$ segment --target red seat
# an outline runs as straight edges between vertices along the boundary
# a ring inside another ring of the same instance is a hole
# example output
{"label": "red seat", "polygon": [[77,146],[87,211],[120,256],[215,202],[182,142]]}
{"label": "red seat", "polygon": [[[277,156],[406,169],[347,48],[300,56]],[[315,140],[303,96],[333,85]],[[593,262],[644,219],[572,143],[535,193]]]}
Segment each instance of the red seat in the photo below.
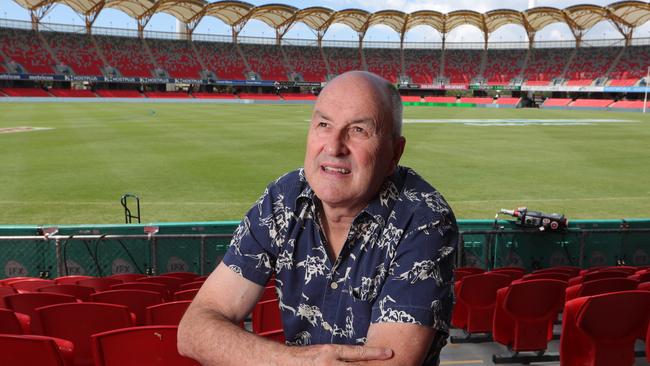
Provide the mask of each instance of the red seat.
{"label": "red seat", "polygon": [[7,285],[15,289],[20,293],[33,292],[37,292],[39,288],[50,286],[57,284],[53,280],[37,279],[25,279],[9,282]]}
{"label": "red seat", "polygon": [[76,275],[71,275],[67,276],[64,276],[56,278],[54,280],[56,284],[76,284],[78,280],[93,278],[92,276]]}
{"label": "red seat", "polygon": [[285,343],[285,338],[282,324],[281,315],[279,308],[279,299],[271,299],[273,300],[262,301],[257,303],[251,315],[253,332],[258,335],[281,343]]}
{"label": "red seat", "polygon": [[192,366],[201,364],[191,359],[181,356],[177,349],[177,326],[156,325],[152,326],[133,327],[108,331],[94,334],[92,338],[93,353],[96,366],[133,366],[146,365],[169,366]]}
{"label": "red seat", "polygon": [[58,285],[49,286],[38,289],[39,292],[55,293],[68,295],[73,296],[78,299],[82,301],[90,301],[90,295],[96,291],[93,288],[79,285],[71,284],[60,284]]}
{"label": "red seat", "polygon": [[643,328],[649,314],[650,304],[650,292],[633,290],[581,297],[571,300],[566,303],[563,319],[560,346],[560,361],[562,366],[632,366],[635,361],[634,343],[637,335]]}
{"label": "red seat", "polygon": [[509,269],[496,269],[492,271],[489,272],[494,273],[495,273],[507,275],[510,277],[511,281],[514,281],[519,279],[523,277],[525,272],[523,272],[523,270],[516,269],[512,269],[508,268]]}
{"label": "red seat", "polygon": [[627,278],[617,277],[612,278],[606,278],[594,280],[571,286],[566,289],[566,301],[572,300],[578,297],[589,296],[613,292],[632,290],[636,289],[638,285],[637,281]]}
{"label": "red seat", "polygon": [[629,275],[625,271],[607,270],[598,270],[596,271],[588,272],[576,277],[572,278],[569,282],[569,286],[570,286],[584,282],[590,281],[598,279],[610,278],[621,277],[626,277]]}
{"label": "red seat", "polygon": [[485,271],[484,269],[476,267],[459,267],[455,269],[457,270],[455,271],[460,271],[469,272],[473,274],[477,274],[484,273]]}
{"label": "red seat", "polygon": [[62,294],[46,293],[24,293],[20,294],[10,295],[4,298],[8,308],[16,312],[28,315],[31,319],[31,332],[34,334],[42,334],[41,324],[39,320],[36,316],[36,309],[44,306],[65,303],[72,303],[77,302],[76,298],[72,296]]}
{"label": "red seat", "polygon": [[513,282],[509,287],[498,289],[493,324],[493,337],[495,341],[507,346],[516,352],[525,351],[542,351],[547,348],[547,344],[552,338],[552,327],[564,300],[565,281],[550,279],[536,279],[538,280],[519,281]]}
{"label": "red seat", "polygon": [[191,272],[167,272],[169,273],[165,273],[161,274],[161,276],[178,278],[182,280],[182,283],[186,283],[193,282],[199,275],[195,273]]}
{"label": "red seat", "polygon": [[167,286],[168,290],[172,293],[176,292],[179,288],[183,281],[179,279],[174,277],[160,276],[148,276],[150,277],[145,277],[137,279],[136,282],[141,282],[158,283]]}
{"label": "red seat", "polygon": [[458,295],[461,283],[463,279],[470,275],[465,275],[458,280],[454,282],[454,298],[456,299],[453,306],[451,325],[456,328],[462,329],[466,329],[467,325],[467,320],[468,314],[467,309],[463,302],[458,301]]}
{"label": "red seat", "polygon": [[136,315],[136,325],[145,325],[145,309],[150,306],[162,303],[164,298],[157,292],[141,290],[133,290],[125,289],[123,290],[112,290],[95,293],[91,295],[91,300],[94,302],[98,302],[121,305],[127,306],[132,313]]}
{"label": "red seat", "polygon": [[511,282],[511,277],[505,274],[493,273],[492,272],[467,276],[460,282],[458,293],[458,301],[462,303],[467,309],[467,317],[465,330],[469,333],[484,333],[491,332],[492,328],[494,308],[496,300],[496,293],[499,288],[508,286]]}
{"label": "red seat", "polygon": [[17,292],[18,291],[11,287],[0,287],[0,309],[6,309],[7,307],[5,303],[4,299],[6,296],[16,294]]}
{"label": "red seat", "polygon": [[179,290],[183,290],[198,289],[202,286],[205,281],[206,280],[202,280],[200,281],[195,281],[187,283],[182,284],[179,288]]}
{"label": "red seat", "polygon": [[180,321],[191,302],[186,300],[184,301],[176,301],[153,305],[146,308],[145,313],[146,325],[178,325]]}
{"label": "red seat", "polygon": [[528,280],[545,279],[551,279],[563,281],[567,283],[572,276],[566,273],[554,272],[543,272],[541,273],[534,273],[528,274],[522,277],[521,280],[528,281]]}
{"label": "red seat", "polygon": [[173,296],[174,301],[189,300],[193,300],[197,293],[198,293],[199,289],[191,289],[187,290],[183,290],[175,292]]}
{"label": "red seat", "polygon": [[115,274],[108,276],[108,278],[112,278],[124,282],[131,282],[136,280],[140,278],[147,277],[147,276],[143,274],[128,273],[124,273],[122,274]]}
{"label": "red seat", "polygon": [[73,366],[73,355],[74,347],[73,343],[67,340],[52,337],[33,335],[18,335],[0,334],[0,365],[23,365],[27,366],[36,365],[59,366]]}
{"label": "red seat", "polygon": [[100,277],[96,278],[83,279],[78,281],[77,280],[77,284],[83,286],[90,287],[95,289],[95,291],[104,291],[109,290],[111,286],[117,284],[122,283],[122,281],[114,278],[106,277]]}
{"label": "red seat", "polygon": [[141,290],[157,292],[166,300],[170,299],[170,295],[169,291],[165,285],[157,283],[139,282],[128,282],[124,283],[111,286],[111,290],[126,289]]}
{"label": "red seat", "polygon": [[277,296],[275,287],[270,286],[266,286],[268,287],[265,287],[261,296],[258,302],[261,302],[269,300],[277,299]]}
{"label": "red seat", "polygon": [[30,334],[30,318],[28,315],[14,312],[14,311],[6,309],[0,309],[0,334]]}
{"label": "red seat", "polygon": [[72,303],[47,306],[37,309],[37,315],[42,323],[44,334],[50,336],[67,339],[75,344],[74,366],[93,366],[93,361],[90,338],[91,335],[109,330],[134,326],[132,315],[126,306],[101,303],[84,302],[86,303]]}

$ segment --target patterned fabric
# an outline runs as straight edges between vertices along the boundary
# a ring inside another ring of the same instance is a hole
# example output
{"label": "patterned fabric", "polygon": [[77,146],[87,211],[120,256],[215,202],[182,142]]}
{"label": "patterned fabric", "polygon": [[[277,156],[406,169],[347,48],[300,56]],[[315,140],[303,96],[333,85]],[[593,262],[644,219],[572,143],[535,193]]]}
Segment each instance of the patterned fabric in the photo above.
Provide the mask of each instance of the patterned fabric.
{"label": "patterned fabric", "polygon": [[287,344],[300,345],[333,343],[338,344],[365,344],[370,323],[388,322],[411,323],[429,326],[447,333],[453,301],[453,270],[458,228],[452,211],[439,193],[409,168],[398,167],[395,173],[385,181],[378,195],[355,219],[338,258],[330,258],[325,247],[326,240],[320,225],[319,202],[305,179],[302,169],[289,173],[272,183],[244,218],[235,233],[228,251],[223,260],[231,270],[263,287],[274,272]]}

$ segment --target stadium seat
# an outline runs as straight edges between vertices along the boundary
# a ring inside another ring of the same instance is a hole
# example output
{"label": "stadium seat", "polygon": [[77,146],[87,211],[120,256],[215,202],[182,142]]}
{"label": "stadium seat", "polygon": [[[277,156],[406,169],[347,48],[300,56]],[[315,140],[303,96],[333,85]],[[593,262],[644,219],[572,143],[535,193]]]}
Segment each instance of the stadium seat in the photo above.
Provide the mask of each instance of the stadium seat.
{"label": "stadium seat", "polygon": [[169,291],[165,285],[157,283],[141,282],[127,282],[115,285],[112,285],[110,289],[113,290],[122,290],[126,289],[151,291],[156,292],[160,294],[164,300],[170,300],[171,296]]}
{"label": "stadium seat", "polygon": [[178,325],[180,321],[191,302],[191,300],[185,300],[183,301],[176,301],[170,302],[149,306],[145,310],[146,325]]}
{"label": "stadium seat", "polygon": [[177,349],[177,326],[164,325],[132,327],[107,331],[92,335],[92,349],[95,362],[95,366],[138,366],[142,365],[161,366],[201,366],[198,362],[180,355]]}
{"label": "stadium seat", "polygon": [[51,286],[57,284],[53,280],[35,279],[23,279],[15,281],[8,283],[8,286],[12,287],[20,293],[33,292],[37,292],[39,288]]}
{"label": "stadium seat", "polygon": [[183,281],[179,279],[174,277],[160,276],[150,276],[141,278],[135,280],[136,282],[140,282],[157,283],[165,285],[169,289],[170,293],[173,293],[179,289],[180,285],[184,283]]}
{"label": "stadium seat", "polygon": [[519,281],[513,282],[509,287],[498,289],[493,324],[493,337],[495,341],[507,346],[515,352],[528,351],[544,351],[547,347],[547,342],[552,339],[552,326],[563,304],[566,282],[552,279],[536,279],[538,280]]}
{"label": "stadium seat", "polygon": [[100,277],[98,278],[94,278],[78,280],[77,283],[79,285],[93,288],[96,292],[109,290],[111,286],[117,284],[122,283],[122,281],[120,280],[108,277]]}
{"label": "stadium seat", "polygon": [[569,280],[569,286],[598,279],[609,278],[623,278],[627,277],[627,273],[625,271],[609,270],[597,270],[599,271],[594,271],[583,274],[584,275],[574,277]]}
{"label": "stadium seat", "polygon": [[86,303],[77,303],[61,304],[42,307],[37,309],[37,315],[43,327],[44,334],[49,336],[71,340],[75,345],[74,361],[75,366],[93,366],[93,361],[90,338],[94,334],[110,330],[129,327],[133,326],[133,317],[126,306],[102,303],[84,302]]}
{"label": "stadium seat", "polygon": [[42,292],[63,294],[73,296],[78,299],[82,301],[90,301],[90,295],[96,291],[92,288],[79,285],[69,284],[62,284],[60,285],[56,285],[39,288],[38,292]]}
{"label": "stadium seat", "polygon": [[496,300],[496,293],[499,288],[506,287],[512,282],[510,276],[503,274],[488,272],[490,273],[477,274],[464,277],[460,284],[458,292],[458,301],[462,303],[467,310],[467,317],[465,330],[469,333],[486,333],[491,332],[492,328],[494,308]]}
{"label": "stadium seat", "polygon": [[486,272],[484,269],[476,267],[457,267],[456,270],[459,271],[469,272],[473,274],[478,274]]}
{"label": "stadium seat", "polygon": [[45,336],[33,335],[20,335],[0,334],[0,365],[21,365],[30,366],[34,365],[51,366],[75,366],[73,362],[74,346],[73,342],[63,339]]}
{"label": "stadium seat", "polygon": [[560,280],[566,282],[568,282],[571,277],[571,275],[567,273],[557,272],[544,272],[540,273],[534,273],[528,274],[522,277],[521,280],[526,281],[530,280],[543,279],[549,279]]}
{"label": "stadium seat", "polygon": [[202,281],[195,281],[182,284],[179,288],[179,290],[184,290],[197,289],[201,288],[205,280],[200,280]]}
{"label": "stadium seat", "polygon": [[196,295],[199,291],[199,289],[190,289],[188,290],[182,290],[178,291],[173,294],[173,299],[174,301],[187,300],[193,300]]}
{"label": "stadium seat", "polygon": [[64,303],[76,303],[77,299],[72,296],[62,294],[33,292],[35,293],[25,293],[5,296],[5,301],[7,308],[16,312],[28,315],[31,320],[31,333],[36,334],[42,334],[42,329],[39,319],[36,315],[36,309],[45,306]]}
{"label": "stadium seat", "polygon": [[567,302],[564,311],[560,344],[560,361],[562,366],[582,366],[586,365],[599,366],[613,365],[622,366],[630,366],[634,364],[635,358],[634,346],[637,335],[643,331],[649,314],[650,304],[650,292],[635,290],[580,297]]}
{"label": "stadium seat", "polygon": [[136,325],[144,325],[146,321],[145,318],[145,309],[149,306],[159,304],[163,302],[163,298],[160,293],[151,291],[141,290],[124,289],[122,290],[112,290],[95,293],[91,295],[91,301],[105,303],[121,305],[127,306],[132,313],[136,316]]}
{"label": "stadium seat", "polygon": [[31,320],[29,316],[25,314],[15,312],[11,310],[7,309],[0,309],[0,334],[31,334],[30,324]]}
{"label": "stadium seat", "polygon": [[172,277],[177,278],[181,280],[183,284],[191,282],[195,280],[199,275],[195,273],[189,272],[167,272],[169,273],[165,273],[161,274],[161,276]]}
{"label": "stadium seat", "polygon": [[503,274],[508,276],[511,278],[511,282],[519,279],[523,277],[524,273],[524,272],[518,269],[506,268],[502,268],[500,269],[494,269],[489,273],[494,273]]}
{"label": "stadium seat", "polygon": [[566,292],[566,297],[565,301],[573,300],[573,299],[584,296],[591,296],[599,294],[637,289],[638,283],[639,282],[632,279],[620,277],[615,277],[613,278],[605,278],[588,281],[567,287]]}
{"label": "stadium seat", "polygon": [[147,277],[149,277],[143,274],[127,273],[124,273],[120,274],[114,274],[107,277],[111,278],[125,283],[134,281],[140,278]]}
{"label": "stadium seat", "polygon": [[285,343],[285,338],[282,323],[281,314],[279,308],[279,299],[272,299],[270,300],[258,302],[255,306],[251,315],[253,332],[258,335],[281,343]]}
{"label": "stadium seat", "polygon": [[7,307],[5,303],[4,298],[9,295],[12,295],[18,293],[16,289],[9,287],[0,286],[0,309],[6,309]]}
{"label": "stadium seat", "polygon": [[258,301],[260,302],[275,299],[277,299],[277,295],[276,290],[274,286],[266,286],[264,289],[260,298]]}
{"label": "stadium seat", "polygon": [[78,275],[70,275],[66,276],[63,276],[55,278],[54,281],[57,284],[76,284],[78,280],[93,278],[92,276]]}

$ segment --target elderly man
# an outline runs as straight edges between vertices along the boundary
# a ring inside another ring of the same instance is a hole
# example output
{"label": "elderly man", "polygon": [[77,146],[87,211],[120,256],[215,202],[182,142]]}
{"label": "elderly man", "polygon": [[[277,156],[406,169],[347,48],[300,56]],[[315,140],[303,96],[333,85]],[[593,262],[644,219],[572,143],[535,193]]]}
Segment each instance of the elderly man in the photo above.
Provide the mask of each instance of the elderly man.
{"label": "elderly man", "polygon": [[[200,290],[179,326],[179,351],[207,365],[336,365],[340,364],[417,365],[430,362],[438,351],[447,333],[452,303],[452,275],[457,237],[457,227],[452,211],[438,192],[410,169],[397,166],[406,144],[401,132],[401,100],[395,88],[385,80],[371,73],[356,71],[343,74],[327,84],[316,102],[308,133],[304,168],[287,174],[270,185],[244,218],[235,233],[227,254]],[[251,312],[268,280],[274,273],[287,345],[271,342],[240,329],[237,325]]]}

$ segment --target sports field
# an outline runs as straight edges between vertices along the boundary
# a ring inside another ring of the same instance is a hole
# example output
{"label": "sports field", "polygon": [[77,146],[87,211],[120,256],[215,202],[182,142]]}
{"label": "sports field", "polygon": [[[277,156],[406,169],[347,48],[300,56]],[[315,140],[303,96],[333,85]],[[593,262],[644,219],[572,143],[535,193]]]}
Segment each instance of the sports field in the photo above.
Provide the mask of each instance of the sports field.
{"label": "sports field", "polygon": [[[119,197],[127,191],[141,196],[143,222],[239,220],[269,182],[285,172],[302,166],[305,139],[311,107],[306,105],[141,104],[75,103],[0,103],[0,224],[64,224],[121,223],[124,219]],[[407,145],[402,164],[414,168],[445,195],[459,218],[491,219],[498,209],[525,205],[532,209],[566,214],[570,219],[650,217],[650,118],[638,113],[607,113],[603,112],[406,107],[404,129]],[[34,131],[4,130],[16,127],[34,127]]]}

